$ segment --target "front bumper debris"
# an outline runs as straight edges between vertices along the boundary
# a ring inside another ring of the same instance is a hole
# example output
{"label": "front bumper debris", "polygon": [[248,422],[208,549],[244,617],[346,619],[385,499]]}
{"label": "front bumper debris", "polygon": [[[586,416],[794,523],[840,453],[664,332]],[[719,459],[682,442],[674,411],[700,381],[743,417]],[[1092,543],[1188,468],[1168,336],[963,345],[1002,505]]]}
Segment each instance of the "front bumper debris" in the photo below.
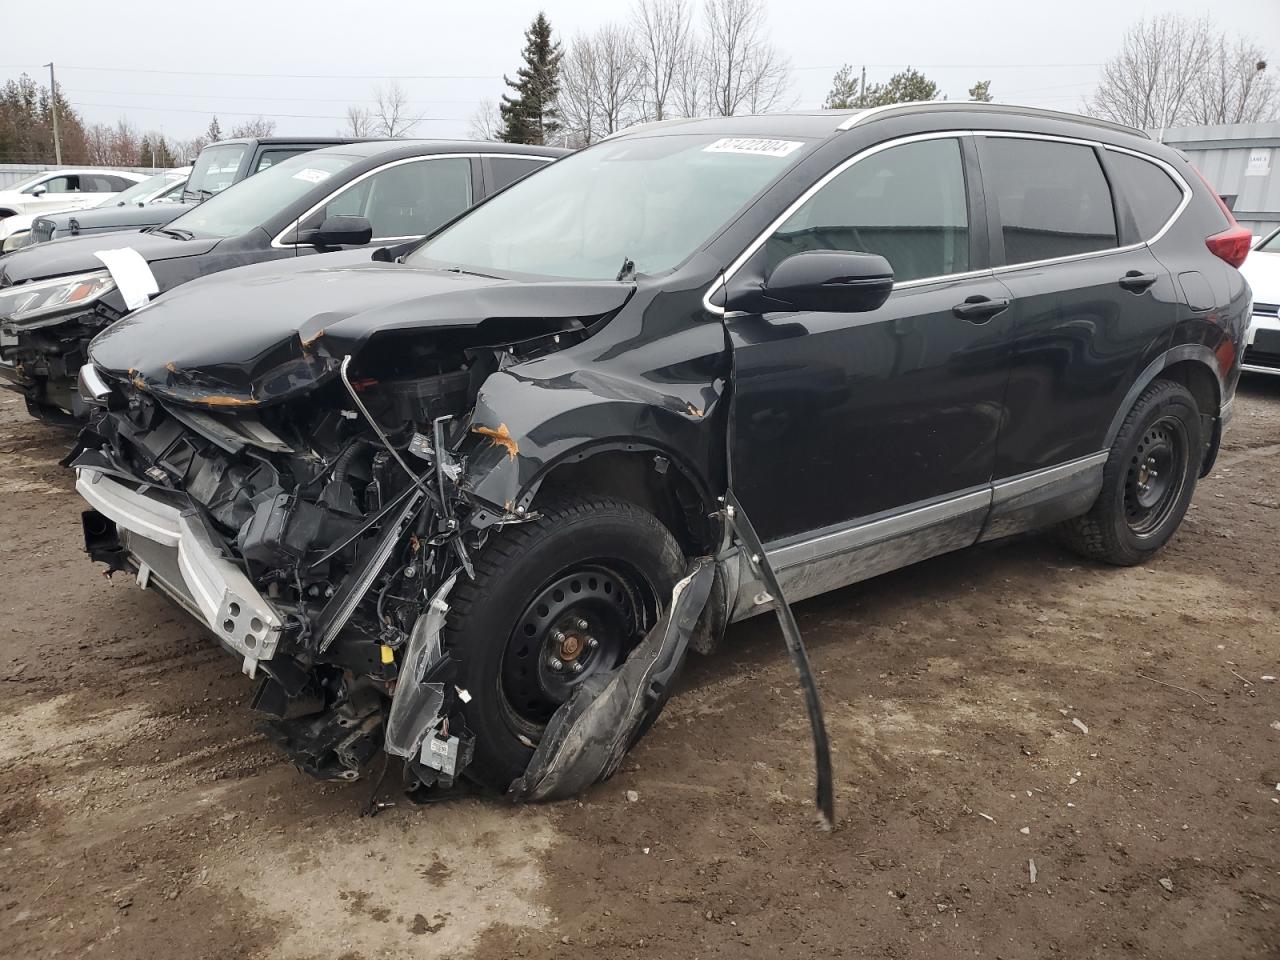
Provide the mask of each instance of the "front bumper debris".
{"label": "front bumper debris", "polygon": [[[178,602],[195,612],[221,643],[242,657],[242,672],[254,678],[259,663],[273,657],[284,621],[237,566],[227,561],[196,511],[183,511],[87,467],[79,467],[77,471],[76,491],[100,514],[112,521],[123,536],[140,538],[160,548],[161,557],[172,562],[157,581]],[[134,548],[129,551],[136,558],[138,583],[145,588],[158,568],[144,559],[149,551]]]}

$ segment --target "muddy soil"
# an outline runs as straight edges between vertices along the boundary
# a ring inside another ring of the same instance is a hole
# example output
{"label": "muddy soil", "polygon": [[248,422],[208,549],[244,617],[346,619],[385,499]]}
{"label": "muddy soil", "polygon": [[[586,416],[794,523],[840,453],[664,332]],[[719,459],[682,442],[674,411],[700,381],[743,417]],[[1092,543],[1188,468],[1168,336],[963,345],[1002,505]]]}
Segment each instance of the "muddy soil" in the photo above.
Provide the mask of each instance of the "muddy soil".
{"label": "muddy soil", "polygon": [[1144,568],[1114,569],[1081,562],[1040,535],[985,545],[797,606],[819,676],[833,741],[839,825],[830,835],[814,828],[812,762],[803,708],[773,623],[763,620],[733,627],[721,652],[693,662],[661,720],[614,779],[576,802],[526,809],[483,798],[417,808],[400,801],[371,820],[357,816],[370,787],[317,785],[282,762],[255,730],[247,680],[180,612],[123,576],[108,580],[80,553],[79,502],[58,460],[68,435],[30,421],[13,400],[0,401],[0,949],[4,957],[346,958],[802,958],[1280,957],[1280,681],[1280,617],[1280,378],[1243,386],[1233,429],[1213,475],[1201,483],[1188,523],[1165,552]]}

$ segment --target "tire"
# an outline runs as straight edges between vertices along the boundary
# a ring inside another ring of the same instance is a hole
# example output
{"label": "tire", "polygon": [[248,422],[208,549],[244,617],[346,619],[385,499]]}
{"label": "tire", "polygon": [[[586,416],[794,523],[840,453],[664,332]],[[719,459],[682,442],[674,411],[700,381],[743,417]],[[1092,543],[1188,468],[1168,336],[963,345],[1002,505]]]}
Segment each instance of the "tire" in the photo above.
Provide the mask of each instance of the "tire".
{"label": "tire", "polygon": [[457,683],[471,695],[462,712],[475,739],[475,751],[466,775],[484,786],[504,791],[526,768],[546,721],[579,680],[615,669],[659,617],[686,565],[683,554],[669,530],[654,516],[627,501],[595,496],[558,499],[540,506],[540,518],[496,532],[475,558],[475,580],[461,576],[452,594],[444,641],[459,666]]}
{"label": "tire", "polygon": [[1123,566],[1140,564],[1161,549],[1179,528],[1194,493],[1204,453],[1201,415],[1193,395],[1180,383],[1157,379],[1140,396],[1122,424],[1109,453],[1100,494],[1089,512],[1063,524],[1059,531],[1066,546],[1087,558]]}

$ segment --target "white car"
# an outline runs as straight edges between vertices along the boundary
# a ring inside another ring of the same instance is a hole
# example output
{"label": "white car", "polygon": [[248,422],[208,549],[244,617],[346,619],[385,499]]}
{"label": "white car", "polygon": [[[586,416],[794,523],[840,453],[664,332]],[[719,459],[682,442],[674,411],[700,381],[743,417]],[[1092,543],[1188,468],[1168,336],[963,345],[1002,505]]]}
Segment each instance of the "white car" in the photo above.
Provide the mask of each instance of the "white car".
{"label": "white car", "polygon": [[1248,332],[1242,369],[1249,372],[1280,374],[1280,228],[1262,239],[1249,254],[1241,268],[1241,272],[1249,283],[1254,297],[1252,321]]}
{"label": "white car", "polygon": [[[81,204],[69,209],[76,210],[90,208],[110,208],[132,204],[142,205],[154,202],[179,201],[192,168],[186,166],[172,169],[142,180],[119,193],[108,195],[106,199]],[[55,211],[43,210],[38,213],[15,214],[0,220],[0,253],[7,253],[27,245],[30,239],[30,230],[36,218]]]}
{"label": "white car", "polygon": [[19,214],[39,214],[93,206],[148,178],[146,174],[98,168],[64,168],[43,172],[0,190],[0,219]]}

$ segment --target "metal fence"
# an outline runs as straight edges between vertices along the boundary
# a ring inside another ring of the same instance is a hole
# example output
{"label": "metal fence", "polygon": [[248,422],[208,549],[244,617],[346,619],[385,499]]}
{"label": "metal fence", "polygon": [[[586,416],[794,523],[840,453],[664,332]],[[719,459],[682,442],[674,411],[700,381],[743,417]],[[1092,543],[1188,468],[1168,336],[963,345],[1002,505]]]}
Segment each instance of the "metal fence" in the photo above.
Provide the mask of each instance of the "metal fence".
{"label": "metal fence", "polygon": [[[1280,226],[1280,123],[1208,125],[1164,129],[1162,138],[1165,143],[1183,151],[1228,203],[1238,221],[1259,236]],[[1159,136],[1161,131],[1152,131],[1152,136]]]}
{"label": "metal fence", "polygon": [[[6,189],[11,185],[43,172],[61,169],[72,169],[72,165],[65,164],[60,167],[56,165],[24,164],[0,164],[0,189]],[[164,168],[120,166],[122,167],[102,167],[98,169],[107,169],[151,174],[160,172]],[[73,167],[79,169],[95,169],[90,165]]]}

